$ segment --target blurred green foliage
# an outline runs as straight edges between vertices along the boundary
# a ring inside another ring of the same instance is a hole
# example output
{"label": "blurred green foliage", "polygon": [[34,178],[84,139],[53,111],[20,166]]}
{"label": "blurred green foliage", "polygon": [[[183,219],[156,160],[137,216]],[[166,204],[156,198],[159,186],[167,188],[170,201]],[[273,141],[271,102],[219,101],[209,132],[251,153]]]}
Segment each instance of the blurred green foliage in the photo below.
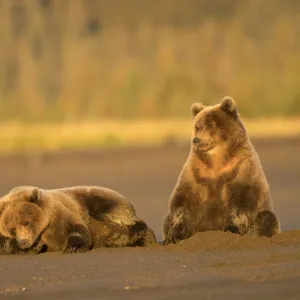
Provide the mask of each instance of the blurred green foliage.
{"label": "blurred green foliage", "polygon": [[300,115],[300,0],[250,0],[246,1],[230,0],[80,0],[0,0],[0,115],[2,120],[14,119],[31,120],[85,120],[113,118],[133,119],[142,118],[181,118],[190,117],[190,103],[200,100],[206,104],[218,102],[224,95],[234,96],[242,114],[248,117]]}

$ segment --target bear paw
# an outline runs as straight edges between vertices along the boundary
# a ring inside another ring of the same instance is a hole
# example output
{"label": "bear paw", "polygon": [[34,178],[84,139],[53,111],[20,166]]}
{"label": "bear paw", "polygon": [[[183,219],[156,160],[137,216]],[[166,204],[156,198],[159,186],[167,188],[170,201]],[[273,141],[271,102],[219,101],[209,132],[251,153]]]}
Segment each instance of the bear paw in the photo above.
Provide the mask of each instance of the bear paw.
{"label": "bear paw", "polygon": [[46,251],[46,245],[39,244],[35,245],[29,249],[21,249],[18,244],[16,240],[6,237],[0,237],[0,255],[23,255],[27,254],[30,255],[36,255],[38,254]]}
{"label": "bear paw", "polygon": [[270,237],[275,234],[279,233],[281,231],[280,224],[280,223],[275,213],[269,210],[264,210],[258,214],[256,219],[253,225],[250,229],[250,233],[255,235],[262,236]]}
{"label": "bear paw", "polygon": [[169,237],[167,238],[166,238],[162,241],[161,241],[158,243],[162,246],[165,246],[171,244],[175,244],[175,240]]}
{"label": "bear paw", "polygon": [[225,232],[228,231],[232,233],[238,234],[242,236],[248,233],[252,221],[251,220],[247,214],[248,213],[242,212],[238,212],[240,213],[234,212],[231,215],[227,225],[225,229],[224,230]]}
{"label": "bear paw", "polygon": [[47,250],[47,245],[41,244],[37,244],[35,245],[29,249],[27,250],[27,254],[31,255],[35,255],[46,252]]}
{"label": "bear paw", "polygon": [[90,248],[86,243],[84,239],[78,234],[74,234],[70,235],[67,241],[67,244],[63,252],[66,254],[73,253],[81,253],[86,252],[90,250]]}
{"label": "bear paw", "polygon": [[229,232],[237,234],[240,234],[239,228],[237,226],[230,224],[232,225],[228,225],[224,230],[225,232]]}
{"label": "bear paw", "polygon": [[7,254],[5,252],[5,248],[4,247],[6,238],[4,236],[0,236],[0,254]]}
{"label": "bear paw", "polygon": [[188,238],[183,235],[175,234],[177,235],[172,235],[166,238],[161,242],[159,243],[164,246],[170,244],[176,244],[180,242],[180,241],[185,239]]}
{"label": "bear paw", "polygon": [[1,237],[0,240],[0,254],[11,255],[23,254],[25,251],[21,249],[20,248],[16,240],[6,237]]}
{"label": "bear paw", "polygon": [[189,238],[192,234],[188,232],[187,228],[185,223],[181,223],[180,225],[174,226],[174,227],[170,229],[169,235],[165,241],[163,242],[165,243],[172,244],[176,244],[182,240]]}

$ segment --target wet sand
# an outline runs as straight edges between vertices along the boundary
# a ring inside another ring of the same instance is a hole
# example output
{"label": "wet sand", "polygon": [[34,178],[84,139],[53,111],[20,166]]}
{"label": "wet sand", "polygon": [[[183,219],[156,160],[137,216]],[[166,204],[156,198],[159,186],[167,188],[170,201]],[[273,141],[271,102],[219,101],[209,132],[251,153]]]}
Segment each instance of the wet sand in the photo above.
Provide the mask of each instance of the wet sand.
{"label": "wet sand", "polygon": [[[67,255],[56,253],[47,253],[36,256],[0,256],[0,298],[34,299],[40,297],[47,299],[182,299],[186,296],[190,299],[237,299],[264,299],[268,297],[275,299],[298,299],[300,290],[300,229],[299,213],[300,203],[300,138],[281,140],[252,140],[257,149],[270,184],[275,210],[280,219],[283,233],[270,238],[242,237],[234,234],[218,232],[210,232],[200,233],[177,245],[116,249],[95,249],[88,253]],[[161,147],[115,150],[90,150],[74,152],[68,151],[52,154],[6,157],[0,158],[2,169],[0,184],[0,193],[4,194],[15,185],[35,185],[45,188],[52,188],[76,185],[101,185],[115,189],[127,196],[134,204],[139,214],[154,229],[158,239],[161,239],[161,226],[163,217],[167,211],[169,197],[181,168],[189,152],[189,142],[178,145],[169,145]]]}

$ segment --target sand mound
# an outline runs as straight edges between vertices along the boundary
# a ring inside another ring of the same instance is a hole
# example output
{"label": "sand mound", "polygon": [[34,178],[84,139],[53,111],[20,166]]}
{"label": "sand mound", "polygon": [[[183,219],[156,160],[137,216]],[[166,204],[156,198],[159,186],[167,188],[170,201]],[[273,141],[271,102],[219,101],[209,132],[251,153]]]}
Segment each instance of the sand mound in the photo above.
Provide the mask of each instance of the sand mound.
{"label": "sand mound", "polygon": [[292,231],[287,231],[274,235],[271,239],[271,243],[275,245],[289,246],[290,245],[300,245],[300,230],[290,230]]}
{"label": "sand mound", "polygon": [[279,246],[300,245],[300,230],[293,230],[284,232],[274,235],[271,239],[266,237],[248,236],[242,236],[228,232],[216,231],[209,231],[205,232],[197,233],[188,239],[181,241],[175,245],[169,245],[165,247],[169,250],[199,251],[209,251],[213,250],[217,251],[236,250],[241,250],[262,248],[266,248],[275,246]]}
{"label": "sand mound", "polygon": [[259,247],[270,247],[270,239],[264,237],[246,236],[242,236],[228,232],[216,231],[210,231],[206,232],[197,233],[188,239],[182,241],[175,245],[166,246],[170,249],[174,248],[174,250],[197,251],[201,250],[205,251],[210,250],[234,250],[255,249]]}

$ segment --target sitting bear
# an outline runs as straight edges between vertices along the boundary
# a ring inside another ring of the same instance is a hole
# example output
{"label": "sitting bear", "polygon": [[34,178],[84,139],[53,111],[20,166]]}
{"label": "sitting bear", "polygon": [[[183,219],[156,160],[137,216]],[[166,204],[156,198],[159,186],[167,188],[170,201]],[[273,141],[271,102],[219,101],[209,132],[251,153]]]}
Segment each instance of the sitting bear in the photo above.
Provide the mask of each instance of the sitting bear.
{"label": "sitting bear", "polygon": [[95,247],[143,246],[149,244],[156,243],[154,232],[148,227],[144,221],[137,217],[135,209],[131,203],[123,196],[117,192],[106,188],[94,186],[81,186],[49,190],[40,189],[36,187],[22,186],[13,189],[0,199],[0,253],[9,254],[36,254],[46,251],[62,251],[66,253],[86,252]]}
{"label": "sitting bear", "polygon": [[163,228],[164,244],[175,243],[191,236],[197,232],[213,230],[229,231],[243,235],[250,234],[269,237],[280,232],[280,223],[273,211],[272,202],[269,187],[258,156],[251,142],[237,109],[235,101],[230,97],[225,97],[219,104],[212,106],[205,106],[196,102],[192,105],[193,123],[193,129],[190,153],[182,169],[175,187],[170,197],[169,212],[164,219]]}

